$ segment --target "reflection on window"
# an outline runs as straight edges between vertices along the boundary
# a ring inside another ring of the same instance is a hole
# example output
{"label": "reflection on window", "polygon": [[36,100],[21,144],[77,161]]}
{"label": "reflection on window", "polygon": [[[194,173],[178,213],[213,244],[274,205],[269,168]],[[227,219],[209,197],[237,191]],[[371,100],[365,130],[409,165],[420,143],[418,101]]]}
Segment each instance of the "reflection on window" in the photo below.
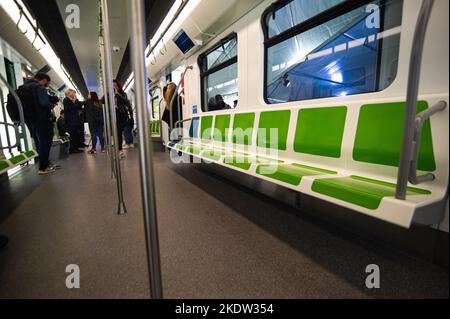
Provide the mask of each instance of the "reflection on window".
{"label": "reflection on window", "polygon": [[[277,103],[366,93],[379,91],[385,89],[394,81],[397,70],[401,27],[402,0],[390,0],[386,1],[376,1],[336,17],[311,29],[299,33],[286,40],[281,40],[267,48],[266,98],[269,103]],[[279,9],[273,21],[274,25],[281,24],[280,30],[284,30],[283,24],[282,9]],[[309,5],[314,7],[313,3],[317,5],[317,14],[326,2],[330,7],[333,1],[315,1]],[[300,4],[304,1],[294,0],[288,5]],[[310,7],[311,12],[315,11]]]}
{"label": "reflection on window", "polygon": [[202,80],[203,102],[202,109],[206,112],[233,109],[237,106],[238,100],[238,80],[237,57],[237,36],[233,35],[230,39],[223,41],[209,52],[200,57],[200,65],[202,72]]}
{"label": "reflection on window", "polygon": [[272,37],[290,29],[295,26],[313,17],[326,10],[331,8],[340,3],[346,0],[317,0],[313,1],[309,0],[290,0],[287,4],[273,12],[272,14],[268,15],[268,21],[267,21],[269,37]]}

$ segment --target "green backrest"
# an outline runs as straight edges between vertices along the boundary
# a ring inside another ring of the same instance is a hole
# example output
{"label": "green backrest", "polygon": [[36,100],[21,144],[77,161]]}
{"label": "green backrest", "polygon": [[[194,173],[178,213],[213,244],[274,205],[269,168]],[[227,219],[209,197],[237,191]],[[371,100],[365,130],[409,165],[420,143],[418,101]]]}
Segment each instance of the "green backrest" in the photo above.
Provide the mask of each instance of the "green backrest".
{"label": "green backrest", "polygon": [[346,120],[347,111],[347,107],[341,107],[318,108],[308,109],[304,109],[299,111],[294,142],[294,148],[295,152],[335,158],[340,158],[342,143]]}
{"label": "green backrest", "polygon": [[[283,150],[283,151],[287,149],[287,140],[289,129],[291,111],[287,110],[285,111],[276,111],[262,112],[260,115],[259,127],[258,132],[258,145],[259,147]],[[277,132],[277,137],[272,136],[272,130],[276,130],[274,131]]]}
{"label": "green backrest", "polygon": [[214,141],[221,142],[227,142],[228,140],[228,133],[230,128],[231,116],[231,115],[227,114],[229,115],[220,115],[216,116],[215,123],[215,127],[214,131],[213,136]]}
{"label": "green backrest", "polygon": [[200,138],[203,140],[211,140],[212,131],[213,117],[214,116],[205,116],[201,118],[201,123]]}
{"label": "green backrest", "polygon": [[[355,161],[398,167],[400,159],[400,152],[402,145],[406,103],[400,102],[398,103],[391,103],[364,105],[361,107],[355,143],[353,151],[353,157]],[[418,170],[431,172],[436,170],[436,165],[433,148],[431,128],[429,119],[423,126],[418,165]],[[422,112],[428,108],[427,102],[421,101],[418,102],[417,113]]]}
{"label": "green backrest", "polygon": [[233,131],[233,144],[252,145],[255,116],[255,113],[245,113],[241,114],[236,114],[234,118]]}

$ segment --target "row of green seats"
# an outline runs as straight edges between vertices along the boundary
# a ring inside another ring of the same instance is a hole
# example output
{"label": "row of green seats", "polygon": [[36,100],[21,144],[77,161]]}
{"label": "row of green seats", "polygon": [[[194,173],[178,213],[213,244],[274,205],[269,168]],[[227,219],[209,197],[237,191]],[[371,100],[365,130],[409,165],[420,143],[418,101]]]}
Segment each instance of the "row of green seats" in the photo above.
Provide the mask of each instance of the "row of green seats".
{"label": "row of green seats", "polygon": [[[363,105],[360,112],[355,142],[353,148],[353,160],[360,162],[398,167],[402,140],[406,104],[402,102],[377,104]],[[342,152],[342,145],[346,124],[347,106],[303,109],[298,112],[293,143],[293,148],[296,153],[308,154],[322,157],[341,158]],[[233,126],[231,127],[231,114],[213,116],[209,115],[201,117],[200,131],[193,136],[205,141],[211,141],[223,143],[229,142],[229,131],[231,130],[231,143],[248,146],[252,145],[255,132],[255,113],[234,114]],[[257,146],[261,148],[275,149],[281,151],[286,151],[288,146],[288,137],[292,112],[289,110],[261,112],[257,133]],[[423,128],[419,155],[418,170],[431,172],[436,170],[436,165],[433,147],[430,121],[428,119]],[[428,109],[428,103],[421,100],[418,104],[418,113]]]}
{"label": "row of green seats", "polygon": [[0,162],[0,173],[2,174],[11,169],[32,159],[36,157],[37,155],[38,154],[34,151],[27,151],[29,152],[22,153],[9,159],[1,159]]}

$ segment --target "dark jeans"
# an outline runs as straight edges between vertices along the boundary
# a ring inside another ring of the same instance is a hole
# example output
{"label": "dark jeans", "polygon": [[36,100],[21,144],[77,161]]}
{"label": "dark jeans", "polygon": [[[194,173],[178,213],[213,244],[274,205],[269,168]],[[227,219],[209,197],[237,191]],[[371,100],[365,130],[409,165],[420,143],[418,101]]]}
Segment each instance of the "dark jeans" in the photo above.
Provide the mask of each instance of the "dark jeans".
{"label": "dark jeans", "polygon": [[102,149],[105,147],[104,132],[104,125],[101,123],[90,123],[89,125],[92,141],[92,148],[95,149],[96,149],[97,145],[97,137],[100,142]]}
{"label": "dark jeans", "polygon": [[122,123],[118,122],[117,124],[118,132],[118,137],[119,151],[122,151],[123,149],[123,135],[126,125],[126,123]]}
{"label": "dark jeans", "polygon": [[39,140],[36,133],[35,124],[33,124],[29,121],[26,121],[26,125],[34,142],[36,150],[36,151],[39,150]]}
{"label": "dark jeans", "polygon": [[134,143],[133,126],[129,125],[127,125],[124,130],[125,143],[128,145],[132,145]]}
{"label": "dark jeans", "polygon": [[67,125],[67,129],[69,134],[70,134],[70,151],[76,151],[83,146],[81,145],[80,144],[80,140],[79,125]]}
{"label": "dark jeans", "polygon": [[82,124],[80,124],[78,128],[79,138],[79,147],[84,147],[85,143],[85,130],[84,123]]}
{"label": "dark jeans", "polygon": [[47,169],[50,164],[49,158],[52,145],[53,141],[54,131],[53,124],[49,121],[45,120],[41,120],[36,123],[34,127],[35,129],[35,134],[37,138],[39,144],[39,148],[37,149],[39,156],[39,170],[43,170]]}

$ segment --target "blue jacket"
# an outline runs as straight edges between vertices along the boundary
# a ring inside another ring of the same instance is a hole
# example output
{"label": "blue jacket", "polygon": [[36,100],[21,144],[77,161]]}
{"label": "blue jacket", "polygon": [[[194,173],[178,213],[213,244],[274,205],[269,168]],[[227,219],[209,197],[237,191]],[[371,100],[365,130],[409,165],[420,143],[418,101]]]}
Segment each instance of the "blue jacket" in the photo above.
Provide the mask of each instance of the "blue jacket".
{"label": "blue jacket", "polygon": [[35,104],[37,108],[38,114],[40,119],[48,119],[51,114],[52,109],[53,111],[54,105],[50,101],[48,93],[46,88],[40,85],[39,85],[37,81],[33,79],[29,79],[24,83],[24,87],[33,89]]}

